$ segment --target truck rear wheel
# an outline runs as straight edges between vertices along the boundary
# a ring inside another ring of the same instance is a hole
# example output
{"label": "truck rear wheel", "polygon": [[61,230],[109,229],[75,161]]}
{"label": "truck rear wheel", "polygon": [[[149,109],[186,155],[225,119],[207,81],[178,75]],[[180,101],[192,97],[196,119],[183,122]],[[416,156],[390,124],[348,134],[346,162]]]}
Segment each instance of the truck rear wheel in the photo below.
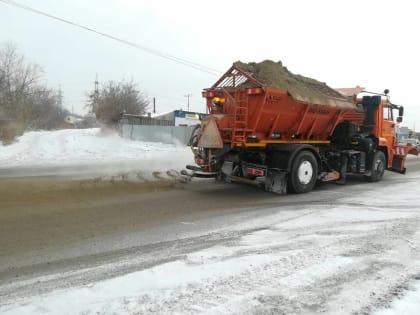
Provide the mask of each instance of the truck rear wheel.
{"label": "truck rear wheel", "polygon": [[313,153],[305,150],[298,153],[293,163],[289,177],[289,181],[288,186],[291,192],[298,193],[305,193],[311,191],[314,187],[316,183],[318,171],[318,164],[316,159]]}
{"label": "truck rear wheel", "polygon": [[381,151],[376,151],[373,158],[372,162],[371,173],[369,176],[365,176],[366,181],[371,182],[376,182],[381,180],[383,176],[386,166],[386,161],[385,154]]}

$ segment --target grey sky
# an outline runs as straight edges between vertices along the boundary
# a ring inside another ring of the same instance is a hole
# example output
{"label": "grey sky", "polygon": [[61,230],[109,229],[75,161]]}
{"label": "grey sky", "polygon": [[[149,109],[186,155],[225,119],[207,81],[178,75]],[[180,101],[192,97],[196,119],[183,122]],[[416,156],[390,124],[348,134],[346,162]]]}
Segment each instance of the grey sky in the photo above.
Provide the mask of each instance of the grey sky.
{"label": "grey sky", "polygon": [[[190,60],[224,72],[237,60],[247,62],[268,59],[281,60],[291,71],[323,81],[333,87],[352,87],[359,85],[373,91],[382,91],[386,88],[390,89],[391,101],[406,106],[405,125],[412,128],[415,122],[420,130],[420,105],[417,99],[420,48],[418,37],[420,26],[417,1],[335,1],[331,0],[317,1],[227,1],[215,0],[192,1],[180,0],[176,1],[94,0],[87,1],[75,0],[15,0],[18,2],[95,29],[174,56]],[[44,68],[49,87],[62,87],[66,107],[80,113],[84,112],[85,95],[92,87],[97,73],[100,83],[109,80],[133,79],[150,99],[156,96],[158,113],[181,108],[186,109],[187,101],[186,94],[191,94],[189,110],[204,111],[205,107],[201,95],[202,89],[208,87],[217,80],[217,76],[207,74],[94,34],[0,2],[0,43],[13,42],[28,61],[37,63]]]}

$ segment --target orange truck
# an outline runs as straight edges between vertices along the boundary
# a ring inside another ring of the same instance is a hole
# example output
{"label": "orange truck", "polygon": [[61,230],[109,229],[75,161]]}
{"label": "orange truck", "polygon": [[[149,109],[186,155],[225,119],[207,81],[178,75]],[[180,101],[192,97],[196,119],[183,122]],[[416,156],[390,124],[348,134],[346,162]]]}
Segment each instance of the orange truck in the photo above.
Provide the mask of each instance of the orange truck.
{"label": "orange truck", "polygon": [[[362,88],[335,90],[316,80],[293,74],[279,62],[265,61],[261,63],[235,63],[211,88],[205,89],[203,93],[209,114],[193,132],[190,142],[195,158],[196,165],[187,165],[188,170],[182,173],[194,177],[214,177],[219,180],[247,183],[262,187],[271,192],[282,194],[290,192],[297,193],[310,192],[318,181],[344,183],[348,174],[362,175],[368,181],[375,182],[381,180],[385,170],[404,174],[406,170],[404,165],[407,154],[419,155],[417,149],[413,146],[396,144],[396,125],[402,121],[403,106],[391,104],[387,89],[383,94],[364,92]],[[358,99],[357,95],[364,95]]]}

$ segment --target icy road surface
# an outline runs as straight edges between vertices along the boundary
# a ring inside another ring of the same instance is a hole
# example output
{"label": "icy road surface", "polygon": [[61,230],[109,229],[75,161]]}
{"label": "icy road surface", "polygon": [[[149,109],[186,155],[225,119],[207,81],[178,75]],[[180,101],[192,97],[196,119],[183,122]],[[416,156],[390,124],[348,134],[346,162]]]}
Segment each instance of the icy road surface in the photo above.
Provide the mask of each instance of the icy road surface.
{"label": "icy road surface", "polygon": [[[352,177],[346,186],[328,184],[320,186],[309,194],[280,196],[267,193],[253,187],[204,181],[180,183],[176,175],[154,180],[135,179],[132,175],[144,170],[132,170],[119,177],[101,177],[92,179],[44,178],[2,178],[0,182],[0,314],[317,314],[420,314],[420,158],[410,158],[407,175],[387,173],[382,182],[371,184]],[[166,165],[158,174],[166,174]]]}

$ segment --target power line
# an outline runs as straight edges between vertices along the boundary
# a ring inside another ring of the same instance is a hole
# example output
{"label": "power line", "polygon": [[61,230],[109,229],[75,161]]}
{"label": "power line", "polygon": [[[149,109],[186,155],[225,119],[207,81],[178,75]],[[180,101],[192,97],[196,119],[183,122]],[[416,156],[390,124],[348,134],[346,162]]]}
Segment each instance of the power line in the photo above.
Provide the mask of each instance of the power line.
{"label": "power line", "polygon": [[153,49],[147,47],[103,32],[94,29],[71,21],[33,8],[16,2],[11,0],[0,0],[0,2],[40,15],[71,25],[107,38],[149,53],[184,65],[206,73],[214,75],[220,75],[221,72],[206,66],[181,58]]}

